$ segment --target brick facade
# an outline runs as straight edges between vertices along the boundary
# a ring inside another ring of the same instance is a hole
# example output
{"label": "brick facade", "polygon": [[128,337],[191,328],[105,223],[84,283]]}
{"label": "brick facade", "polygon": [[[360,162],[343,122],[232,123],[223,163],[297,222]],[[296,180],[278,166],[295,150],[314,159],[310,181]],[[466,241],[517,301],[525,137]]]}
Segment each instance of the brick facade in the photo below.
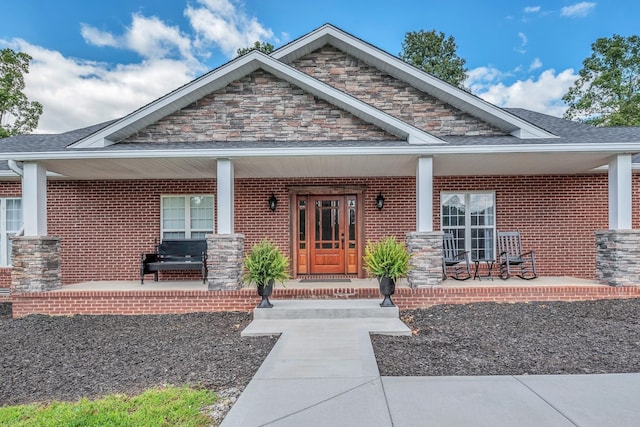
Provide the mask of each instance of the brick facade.
{"label": "brick facade", "polygon": [[[153,251],[154,241],[160,237],[160,199],[161,195],[216,194],[216,180],[48,180],[48,233],[61,238],[61,273],[63,285],[92,280],[133,280],[139,278],[140,253]],[[122,142],[187,142],[193,144],[200,141],[247,142],[382,141],[398,138],[262,70],[257,70],[217,91],[143,129]],[[495,191],[497,229],[521,231],[526,249],[535,249],[539,275],[595,278],[595,230],[608,228],[607,174],[536,176],[434,177],[434,229],[440,229],[440,193],[444,191]],[[374,240],[391,234],[404,241],[407,234],[416,230],[415,177],[235,179],[235,232],[244,234],[244,251],[263,238],[273,240],[287,255],[291,255],[291,211],[289,186],[359,186],[364,188],[364,238]],[[502,131],[444,103],[333,47],[325,46],[293,62],[294,67],[435,136],[453,135],[503,135]],[[20,195],[20,182],[0,182],[0,197]],[[197,278],[196,272],[160,272],[161,280]],[[640,175],[634,175],[633,206],[640,206]],[[267,209],[267,200],[272,193],[279,199],[278,208],[274,213]],[[379,192],[386,197],[384,210],[375,209],[375,197]],[[0,269],[0,286],[8,286],[10,269]],[[633,216],[633,228],[640,228],[640,213]]]}
{"label": "brick facade", "polygon": [[[49,235],[61,237],[61,267],[63,285],[92,280],[134,280],[139,278],[140,252],[152,251],[154,240],[160,235],[160,196],[174,194],[216,194],[215,180],[162,181],[158,180],[82,181],[50,180],[48,186]],[[595,279],[595,230],[607,229],[607,174],[594,174],[581,176],[439,177],[434,178],[434,223],[437,230],[440,222],[439,204],[441,191],[495,191],[497,228],[505,230],[520,229],[525,247],[535,249],[539,275],[545,276],[568,276]],[[365,238],[375,240],[387,235],[393,235],[404,241],[408,232],[415,231],[415,177],[393,177],[391,178],[237,179],[235,189],[235,231],[245,235],[245,251],[262,238],[268,238],[276,242],[286,254],[290,255],[290,211],[288,186],[360,185],[365,187]],[[2,183],[0,197],[19,195],[20,184]],[[640,174],[634,174],[633,206],[640,206]],[[189,272],[178,273],[161,272],[161,280],[187,278],[198,279]],[[272,191],[279,200],[276,212],[268,210],[267,201]],[[380,192],[386,197],[385,208],[381,211],[375,208],[375,196]],[[0,283],[8,288],[10,269],[0,269]],[[640,228],[640,212],[634,210],[633,227]]]}

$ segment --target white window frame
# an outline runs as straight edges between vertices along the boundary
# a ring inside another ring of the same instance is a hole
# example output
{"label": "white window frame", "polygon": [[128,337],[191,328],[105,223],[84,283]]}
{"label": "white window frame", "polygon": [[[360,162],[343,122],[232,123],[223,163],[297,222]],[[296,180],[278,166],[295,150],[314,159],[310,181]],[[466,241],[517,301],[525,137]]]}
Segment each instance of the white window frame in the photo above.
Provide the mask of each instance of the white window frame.
{"label": "white window frame", "polygon": [[[440,222],[441,230],[445,232],[445,229],[464,229],[465,233],[465,247],[458,249],[468,251],[471,259],[475,259],[472,252],[472,229],[492,229],[493,237],[492,247],[493,259],[496,259],[497,221],[496,194],[495,190],[487,191],[462,190],[458,191],[442,191],[440,195]],[[478,226],[471,225],[471,209],[469,209],[471,197],[472,193],[474,195],[491,195],[493,199],[493,206],[494,210],[493,215],[493,224],[490,226],[486,225]],[[443,205],[446,197],[455,194],[464,195],[465,214],[465,222],[464,226],[444,226]]]}
{"label": "white window frame", "polygon": [[[9,250],[9,238],[16,234],[24,225],[24,214],[21,197],[2,197],[0,200],[0,267],[10,267],[12,263],[11,260],[11,254]],[[21,206],[22,220],[20,225],[17,230],[13,230],[9,231],[7,228],[7,200],[21,200]]]}
{"label": "white window frame", "polygon": [[[166,195],[161,195],[160,208],[160,232],[161,240],[164,240],[165,232],[184,232],[185,236],[184,239],[191,239],[192,233],[199,232],[208,232],[213,233],[215,229],[215,196],[211,194],[168,194]],[[192,197],[210,197],[212,200],[212,220],[210,229],[191,229],[191,214],[190,201]],[[184,198],[185,229],[164,229],[164,200],[168,198]]]}

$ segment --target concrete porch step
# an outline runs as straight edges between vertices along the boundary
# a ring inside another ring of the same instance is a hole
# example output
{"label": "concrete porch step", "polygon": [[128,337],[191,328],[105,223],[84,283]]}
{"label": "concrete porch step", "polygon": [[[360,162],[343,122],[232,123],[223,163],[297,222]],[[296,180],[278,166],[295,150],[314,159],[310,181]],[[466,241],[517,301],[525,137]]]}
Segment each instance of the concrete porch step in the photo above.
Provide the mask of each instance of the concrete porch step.
{"label": "concrete porch step", "polygon": [[254,320],[274,320],[297,319],[358,319],[362,318],[375,319],[399,319],[399,311],[398,307],[380,307],[381,299],[323,300],[271,300],[273,308],[256,308],[253,312]]}

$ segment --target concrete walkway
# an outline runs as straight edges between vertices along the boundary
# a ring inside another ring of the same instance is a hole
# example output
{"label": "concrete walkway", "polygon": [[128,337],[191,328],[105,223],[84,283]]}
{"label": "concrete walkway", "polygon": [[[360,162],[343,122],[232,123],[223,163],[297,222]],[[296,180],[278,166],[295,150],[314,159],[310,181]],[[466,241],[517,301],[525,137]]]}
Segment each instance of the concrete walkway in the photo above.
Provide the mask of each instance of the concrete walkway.
{"label": "concrete walkway", "polygon": [[[253,321],[242,333],[246,336],[283,334],[223,422],[222,427],[279,426],[468,426],[636,426],[640,424],[640,405],[636,402],[640,391],[640,374],[549,376],[427,377],[380,377],[368,332],[398,335],[410,335],[409,329],[388,309],[378,318],[367,317],[366,306],[378,303],[374,301],[360,301],[355,309],[350,308],[351,318],[328,318],[289,319],[293,312],[300,309],[300,304],[324,304],[317,302],[278,301],[273,303],[294,310],[257,309]],[[333,301],[328,309],[331,316],[339,316],[341,301]]]}

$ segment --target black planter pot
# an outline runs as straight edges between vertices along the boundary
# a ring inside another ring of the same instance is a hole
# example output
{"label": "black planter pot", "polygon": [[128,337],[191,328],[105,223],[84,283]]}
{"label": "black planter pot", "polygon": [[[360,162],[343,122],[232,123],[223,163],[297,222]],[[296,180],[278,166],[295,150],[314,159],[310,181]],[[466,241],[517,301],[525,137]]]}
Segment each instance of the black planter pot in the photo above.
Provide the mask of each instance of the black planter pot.
{"label": "black planter pot", "polygon": [[257,288],[258,294],[263,298],[257,308],[270,308],[274,306],[269,302],[268,298],[272,293],[274,282],[274,280],[269,280],[268,285],[258,284]]}
{"label": "black planter pot", "polygon": [[395,292],[395,281],[389,277],[385,276],[379,278],[379,283],[380,291],[384,298],[380,306],[383,307],[395,307],[395,304],[392,302],[391,297]]}

